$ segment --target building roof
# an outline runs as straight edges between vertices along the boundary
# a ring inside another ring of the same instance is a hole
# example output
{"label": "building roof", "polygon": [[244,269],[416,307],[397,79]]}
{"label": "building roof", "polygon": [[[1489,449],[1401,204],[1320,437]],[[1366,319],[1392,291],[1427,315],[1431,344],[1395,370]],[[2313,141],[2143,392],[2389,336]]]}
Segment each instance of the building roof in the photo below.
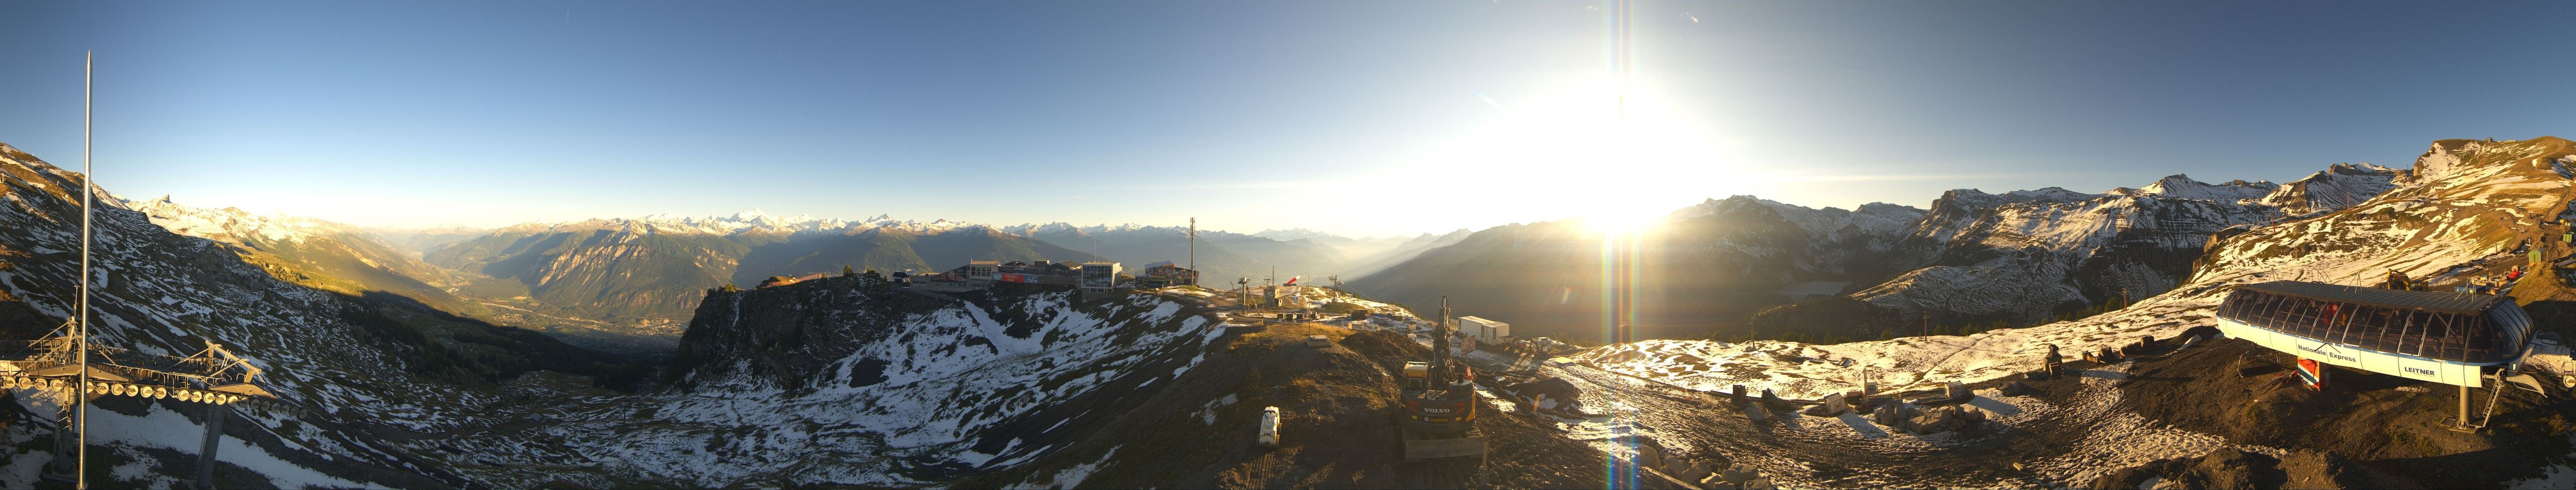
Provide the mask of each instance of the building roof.
{"label": "building roof", "polygon": [[1159,261],[1150,263],[1144,265],[1143,268],[1149,269],[1164,266],[1173,266],[1175,265],[1173,261]]}
{"label": "building roof", "polygon": [[2504,296],[2466,293],[2394,290],[2297,281],[2275,281],[2244,285],[2239,288],[2316,299],[2394,308],[2415,309],[2447,313],[2480,314],[2493,307]]}
{"label": "building roof", "polygon": [[970,260],[969,265],[998,265],[999,261],[989,260]]}
{"label": "building roof", "polygon": [[1463,316],[1458,319],[1463,322],[1469,321],[1481,323],[1496,324],[1507,324],[1502,322],[1485,319],[1474,316]]}
{"label": "building roof", "polygon": [[1118,265],[1118,262],[1104,261],[1091,261],[1082,263],[1079,265],[1086,266],[1100,265],[1103,266],[1111,266]]}

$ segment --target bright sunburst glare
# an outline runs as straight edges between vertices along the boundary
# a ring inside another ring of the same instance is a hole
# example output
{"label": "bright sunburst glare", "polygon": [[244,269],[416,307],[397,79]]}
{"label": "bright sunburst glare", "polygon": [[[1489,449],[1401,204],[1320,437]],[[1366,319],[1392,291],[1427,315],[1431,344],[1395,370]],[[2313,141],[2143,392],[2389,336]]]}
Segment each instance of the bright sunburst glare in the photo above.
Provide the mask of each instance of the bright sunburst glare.
{"label": "bright sunburst glare", "polygon": [[1596,214],[1588,214],[1577,218],[1587,230],[1608,236],[1632,236],[1643,232],[1660,223],[1662,219],[1662,213],[1648,212],[1607,212]]}
{"label": "bright sunburst glare", "polygon": [[1721,197],[1732,190],[1724,175],[1726,168],[1708,129],[1692,120],[1669,102],[1642,91],[1617,89],[1605,83],[1561,91],[1553,97],[1515,104],[1508,100],[1493,101],[1501,116],[1456,147],[1452,158],[1428,166],[1441,169],[1448,179],[1517,197],[1503,210],[1521,215],[1580,219],[1599,232],[1634,232],[1660,220],[1665,214],[1706,197]]}

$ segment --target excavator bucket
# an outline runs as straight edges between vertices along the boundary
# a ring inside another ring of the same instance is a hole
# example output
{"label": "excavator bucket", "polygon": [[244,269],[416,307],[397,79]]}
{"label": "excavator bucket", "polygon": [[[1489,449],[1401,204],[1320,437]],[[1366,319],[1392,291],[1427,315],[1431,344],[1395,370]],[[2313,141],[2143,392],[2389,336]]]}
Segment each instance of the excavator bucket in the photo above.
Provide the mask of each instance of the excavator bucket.
{"label": "excavator bucket", "polygon": [[1486,445],[1482,437],[1466,437],[1468,438],[1406,440],[1404,450],[1406,459],[1424,459],[1469,456],[1483,456],[1486,452]]}

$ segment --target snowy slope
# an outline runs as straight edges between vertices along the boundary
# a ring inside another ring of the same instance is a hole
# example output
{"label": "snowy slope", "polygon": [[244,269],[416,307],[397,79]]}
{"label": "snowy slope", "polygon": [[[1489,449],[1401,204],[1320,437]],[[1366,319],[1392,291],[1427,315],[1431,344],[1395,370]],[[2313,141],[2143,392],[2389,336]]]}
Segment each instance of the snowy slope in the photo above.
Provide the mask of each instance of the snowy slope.
{"label": "snowy slope", "polygon": [[2269,221],[2280,215],[2268,206],[2241,203],[2264,195],[2236,186],[2174,185],[2169,178],[2149,188],[2193,190],[2184,194],[2228,200],[2175,197],[2160,193],[2113,194],[2077,202],[2031,201],[2000,206],[1956,235],[1946,248],[1943,263],[1918,269],[1853,296],[1865,302],[1902,311],[1935,311],[1958,317],[1996,317],[2029,320],[2087,305],[2124,288],[2139,296],[2172,288],[2188,270],[2189,258],[2171,259],[2172,254],[2197,254],[2211,236],[2231,226]]}
{"label": "snowy slope", "polygon": [[[2308,212],[2328,210],[2347,192],[2384,192],[2394,174],[2346,164],[2287,185],[2237,180],[2213,185],[2175,174],[2138,188],[2119,188],[2100,194],[2081,194],[2054,188],[1998,194],[1962,189],[1946,193],[1885,258],[1894,276],[1842,298],[1830,298],[1764,312],[1753,320],[1761,332],[1811,331],[1801,326],[1837,322],[1845,327],[1823,333],[1868,337],[1914,330],[1923,325],[2030,325],[2163,292],[2182,283],[2197,258],[2215,237],[2289,216],[2275,201]],[[2282,196],[2303,196],[2332,189],[2335,197],[2310,199]]]}
{"label": "snowy slope", "polygon": [[[465,483],[420,457],[388,450],[377,430],[425,431],[453,425],[497,399],[471,387],[420,375],[431,371],[421,345],[388,340],[346,318],[370,308],[347,297],[286,283],[241,260],[217,242],[170,233],[143,214],[105,200],[95,212],[98,283],[93,342],[152,355],[188,355],[203,347],[202,340],[221,342],[267,372],[262,386],[303,411],[299,414],[251,414],[256,423],[233,427],[247,445],[226,449],[225,457],[266,475],[269,485],[439,486]],[[77,279],[79,177],[5,145],[0,149],[0,248],[0,323],[12,340],[34,339],[70,313]],[[93,434],[93,441],[113,450],[163,448],[193,455],[198,426],[171,411],[186,405],[164,400],[115,417],[102,414],[100,424],[122,424]],[[35,463],[50,459],[42,444],[20,444],[0,452],[12,462],[0,474],[0,484],[23,488],[33,484]],[[46,435],[38,424],[11,424],[0,432],[14,442]],[[184,462],[159,461],[136,470],[175,476],[189,467]],[[44,409],[22,398],[12,411]]]}
{"label": "snowy slope", "polygon": [[2413,178],[2409,172],[2366,163],[2358,164],[2335,164],[2325,170],[2283,185],[2270,194],[2261,199],[2262,203],[2282,209],[2286,214],[2297,216],[2319,211],[2343,208],[2356,204],[2394,188],[2406,179]]}
{"label": "snowy slope", "polygon": [[157,199],[142,201],[119,200],[125,207],[146,214],[155,223],[176,233],[239,243],[251,239],[274,241],[299,242],[317,237],[330,237],[359,232],[355,227],[325,221],[281,215],[257,215],[234,208],[215,209],[191,207],[177,203],[169,195]]}
{"label": "snowy slope", "polygon": [[[2169,337],[2195,326],[2213,325],[2210,311],[2233,285],[2274,280],[2299,279],[2351,285],[2371,285],[2392,268],[2419,277],[2488,272],[2512,263],[2516,244],[2539,237],[2538,221],[2567,217],[2576,192],[2562,162],[2576,161],[2576,144],[2554,136],[2522,141],[2447,140],[2436,142],[2418,162],[2417,176],[2366,202],[2313,217],[2262,225],[2215,242],[2192,275],[2172,291],[2145,299],[2126,309],[2080,320],[1961,336],[1916,337],[1827,345],[1769,342],[1652,341],[1605,347],[1583,355],[1613,370],[1687,386],[1719,386],[1741,382],[1753,388],[1773,387],[1793,399],[1851,387],[1849,380],[1864,370],[1896,390],[1930,390],[1949,380],[1986,380],[2034,369],[2049,344],[2069,353],[2125,345],[2144,335]],[[1848,358],[1853,367],[1838,366]]]}
{"label": "snowy slope", "polygon": [[1911,233],[1915,239],[1935,246],[1929,253],[1913,252],[1917,255],[1937,255],[1941,249],[1937,247],[1962,238],[1984,216],[2004,206],[2022,203],[2064,203],[2088,201],[2101,196],[2075,192],[2055,187],[2041,189],[2013,191],[2001,194],[1989,194],[1976,189],[1957,189],[1946,192],[1934,201],[1927,214]]}
{"label": "snowy slope", "polygon": [[[1078,304],[1069,292],[964,294],[965,300],[947,300],[892,290],[880,282],[850,277],[716,295],[701,307],[676,366],[678,389],[645,395],[583,397],[526,415],[543,422],[532,430],[580,469],[572,474],[518,467],[508,458],[459,470],[499,486],[527,486],[559,479],[596,487],[658,481],[693,486],[914,486],[939,482],[966,471],[1024,461],[1066,444],[1101,417],[1114,416],[1128,395],[1169,381],[1195,365],[1202,349],[1223,330],[1176,299],[1142,295]],[[526,437],[482,434],[441,442],[473,453],[510,452]]]}

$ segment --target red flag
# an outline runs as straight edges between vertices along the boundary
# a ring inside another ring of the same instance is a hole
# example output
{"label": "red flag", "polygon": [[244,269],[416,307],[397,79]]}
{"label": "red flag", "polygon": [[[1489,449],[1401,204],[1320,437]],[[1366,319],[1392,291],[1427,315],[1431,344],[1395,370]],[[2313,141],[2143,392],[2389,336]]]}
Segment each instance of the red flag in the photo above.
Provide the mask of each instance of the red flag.
{"label": "red flag", "polygon": [[1292,276],[1293,277],[1282,285],[1292,285],[1302,276]]}

